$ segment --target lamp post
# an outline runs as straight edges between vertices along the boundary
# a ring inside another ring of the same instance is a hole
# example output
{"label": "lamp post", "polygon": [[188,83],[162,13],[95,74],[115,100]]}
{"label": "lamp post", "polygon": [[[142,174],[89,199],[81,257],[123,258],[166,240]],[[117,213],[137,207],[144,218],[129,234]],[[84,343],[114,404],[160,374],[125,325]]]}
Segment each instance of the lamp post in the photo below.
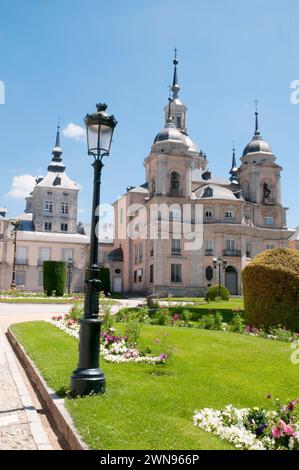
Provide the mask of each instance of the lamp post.
{"label": "lamp post", "polygon": [[104,166],[102,161],[103,157],[109,155],[113,133],[117,123],[113,115],[110,116],[106,113],[107,105],[103,104],[96,104],[97,110],[94,114],[87,114],[85,118],[85,123],[87,132],[88,154],[94,157],[93,167],[94,171],[93,196],[91,226],[90,249],[90,262],[85,275],[85,289],[84,318],[80,321],[79,344],[79,356],[78,367],[73,373],[71,377],[71,392],[73,396],[84,396],[93,393],[97,394],[105,392],[105,376],[99,366],[99,355],[101,322],[99,318],[99,314],[100,268],[99,267],[98,242],[100,191],[102,167]]}
{"label": "lamp post", "polygon": [[68,272],[68,295],[70,295],[71,291],[71,271],[73,267],[73,260],[70,256],[70,259],[69,257],[67,262]]}
{"label": "lamp post", "polygon": [[219,256],[217,258],[213,258],[213,265],[215,270],[216,270],[218,266],[218,273],[219,279],[218,284],[219,292],[219,297],[221,297],[221,267],[225,270],[227,266],[227,260],[221,258],[223,257]]}
{"label": "lamp post", "polygon": [[12,280],[11,285],[11,289],[14,290],[16,289],[16,281],[15,283],[16,277],[16,259],[17,239],[17,234],[18,230],[20,227],[20,221],[18,220],[16,220],[11,222],[12,226],[13,226],[12,233],[13,244],[14,248],[13,265]]}

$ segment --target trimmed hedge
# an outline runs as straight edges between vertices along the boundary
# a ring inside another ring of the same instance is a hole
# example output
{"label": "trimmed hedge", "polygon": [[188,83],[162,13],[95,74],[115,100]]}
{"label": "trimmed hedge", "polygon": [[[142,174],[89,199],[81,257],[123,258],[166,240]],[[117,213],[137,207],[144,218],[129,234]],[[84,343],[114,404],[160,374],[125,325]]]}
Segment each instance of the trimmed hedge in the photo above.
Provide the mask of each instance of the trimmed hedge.
{"label": "trimmed hedge", "polygon": [[256,257],[243,271],[243,284],[245,311],[245,322],[251,326],[268,328],[272,326],[280,325],[292,331],[299,332],[299,251],[290,249],[276,249],[265,251]]}
{"label": "trimmed hedge", "polygon": [[[192,321],[198,321],[202,316],[210,314],[215,314],[219,312],[223,317],[223,321],[229,323],[231,322],[233,318],[236,314],[236,309],[224,308],[219,308],[215,309],[215,308],[212,309],[207,306],[201,307],[177,306],[171,307],[166,307],[169,311],[172,316],[176,314],[182,315],[184,310],[188,310],[192,315],[190,319]],[[129,307],[125,310],[129,313],[127,314],[138,312],[139,309],[135,307]],[[244,310],[237,309],[238,313],[244,318]]]}
{"label": "trimmed hedge", "polygon": [[64,295],[66,287],[67,271],[66,262],[48,261],[44,261],[43,266],[43,284],[44,290],[47,296],[52,296],[54,291],[56,297],[61,297]]}
{"label": "trimmed hedge", "polygon": [[[210,301],[214,300],[219,297],[219,285],[214,285],[209,288],[206,295],[206,300],[210,300]],[[222,300],[229,300],[230,293],[229,292],[224,286],[220,286],[220,296]]]}

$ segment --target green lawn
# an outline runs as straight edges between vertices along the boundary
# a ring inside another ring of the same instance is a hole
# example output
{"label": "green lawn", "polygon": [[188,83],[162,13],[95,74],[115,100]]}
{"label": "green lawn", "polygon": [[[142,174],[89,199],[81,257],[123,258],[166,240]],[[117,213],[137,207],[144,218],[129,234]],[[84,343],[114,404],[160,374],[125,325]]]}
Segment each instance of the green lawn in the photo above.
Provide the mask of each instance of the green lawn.
{"label": "green lawn", "polygon": [[244,307],[244,302],[242,297],[235,297],[231,298],[227,301],[214,301],[208,302],[203,298],[198,297],[198,298],[192,297],[194,298],[175,298],[167,299],[169,298],[161,299],[157,299],[160,301],[166,301],[170,303],[171,305],[171,302],[180,302],[196,304],[201,304],[196,306],[200,307],[209,307],[215,309],[215,308],[219,308],[230,309],[239,308],[243,309]]}
{"label": "green lawn", "polygon": [[[269,393],[283,401],[299,396],[299,367],[290,363],[290,344],[236,334],[184,328],[144,326],[142,332],[142,343],[153,344],[155,338],[165,332],[169,332],[169,341],[177,349],[172,362],[167,366],[128,364],[122,365],[102,363],[107,380],[107,393],[103,396],[89,397],[82,399],[66,399],[66,405],[81,435],[92,449],[153,449],[231,449],[230,445],[215,436],[204,432],[193,426],[192,418],[194,411],[204,407],[220,408],[230,403],[238,407],[255,406],[271,407],[272,403],[264,397]],[[60,393],[69,388],[69,377],[77,362],[77,341],[49,324],[41,321],[14,325],[12,329],[51,387]],[[124,328],[124,324],[117,324],[118,332]]]}

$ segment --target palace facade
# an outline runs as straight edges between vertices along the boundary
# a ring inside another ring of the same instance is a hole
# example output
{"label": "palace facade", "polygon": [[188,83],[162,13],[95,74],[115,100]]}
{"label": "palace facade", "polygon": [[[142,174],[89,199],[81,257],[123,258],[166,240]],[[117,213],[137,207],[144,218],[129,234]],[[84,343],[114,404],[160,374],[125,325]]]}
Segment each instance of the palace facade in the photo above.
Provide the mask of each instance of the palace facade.
{"label": "palace facade", "polygon": [[[220,258],[226,262],[226,268],[220,270],[222,281],[233,294],[242,294],[241,273],[246,264],[259,253],[267,249],[288,246],[290,237],[293,246],[299,236],[287,228],[286,209],[282,204],[280,180],[282,168],[268,143],[262,137],[259,126],[259,116],[256,110],[254,132],[252,138],[245,148],[238,164],[234,148],[231,167],[228,179],[213,175],[208,168],[207,156],[187,133],[187,108],[180,98],[177,68],[178,62],[175,57],[172,90],[172,96],[164,109],[164,127],[155,136],[149,155],[144,159],[145,183],[135,187],[128,187],[126,193],[113,204],[115,217],[114,226],[114,239],[104,238],[100,244],[100,264],[110,268],[112,290],[130,293],[187,296],[203,294],[209,286],[218,282],[218,270],[214,269],[214,258]],[[42,289],[42,268],[44,260],[72,260],[71,281],[72,291],[81,291],[84,287],[84,271],[88,260],[89,242],[89,226],[77,222],[77,213],[79,186],[67,176],[60,144],[60,131],[58,127],[55,146],[46,176],[37,178],[35,188],[26,199],[25,213],[19,217],[20,225],[17,235],[16,264],[16,284],[28,290],[38,291]],[[11,221],[5,217],[5,211],[0,211],[0,290],[8,289],[11,283],[14,249]],[[199,245],[194,249],[189,249],[193,233],[199,233]],[[153,236],[150,225],[154,219],[157,224],[157,236]]]}

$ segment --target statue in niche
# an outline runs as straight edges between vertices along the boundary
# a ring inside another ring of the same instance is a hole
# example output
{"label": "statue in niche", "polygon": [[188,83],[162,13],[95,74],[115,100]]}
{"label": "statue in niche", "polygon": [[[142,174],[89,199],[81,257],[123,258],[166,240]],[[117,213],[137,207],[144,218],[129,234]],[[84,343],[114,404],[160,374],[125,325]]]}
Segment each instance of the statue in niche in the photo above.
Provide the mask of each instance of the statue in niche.
{"label": "statue in niche", "polygon": [[263,202],[267,203],[271,202],[270,201],[271,190],[268,184],[266,183],[264,183],[263,186]]}

